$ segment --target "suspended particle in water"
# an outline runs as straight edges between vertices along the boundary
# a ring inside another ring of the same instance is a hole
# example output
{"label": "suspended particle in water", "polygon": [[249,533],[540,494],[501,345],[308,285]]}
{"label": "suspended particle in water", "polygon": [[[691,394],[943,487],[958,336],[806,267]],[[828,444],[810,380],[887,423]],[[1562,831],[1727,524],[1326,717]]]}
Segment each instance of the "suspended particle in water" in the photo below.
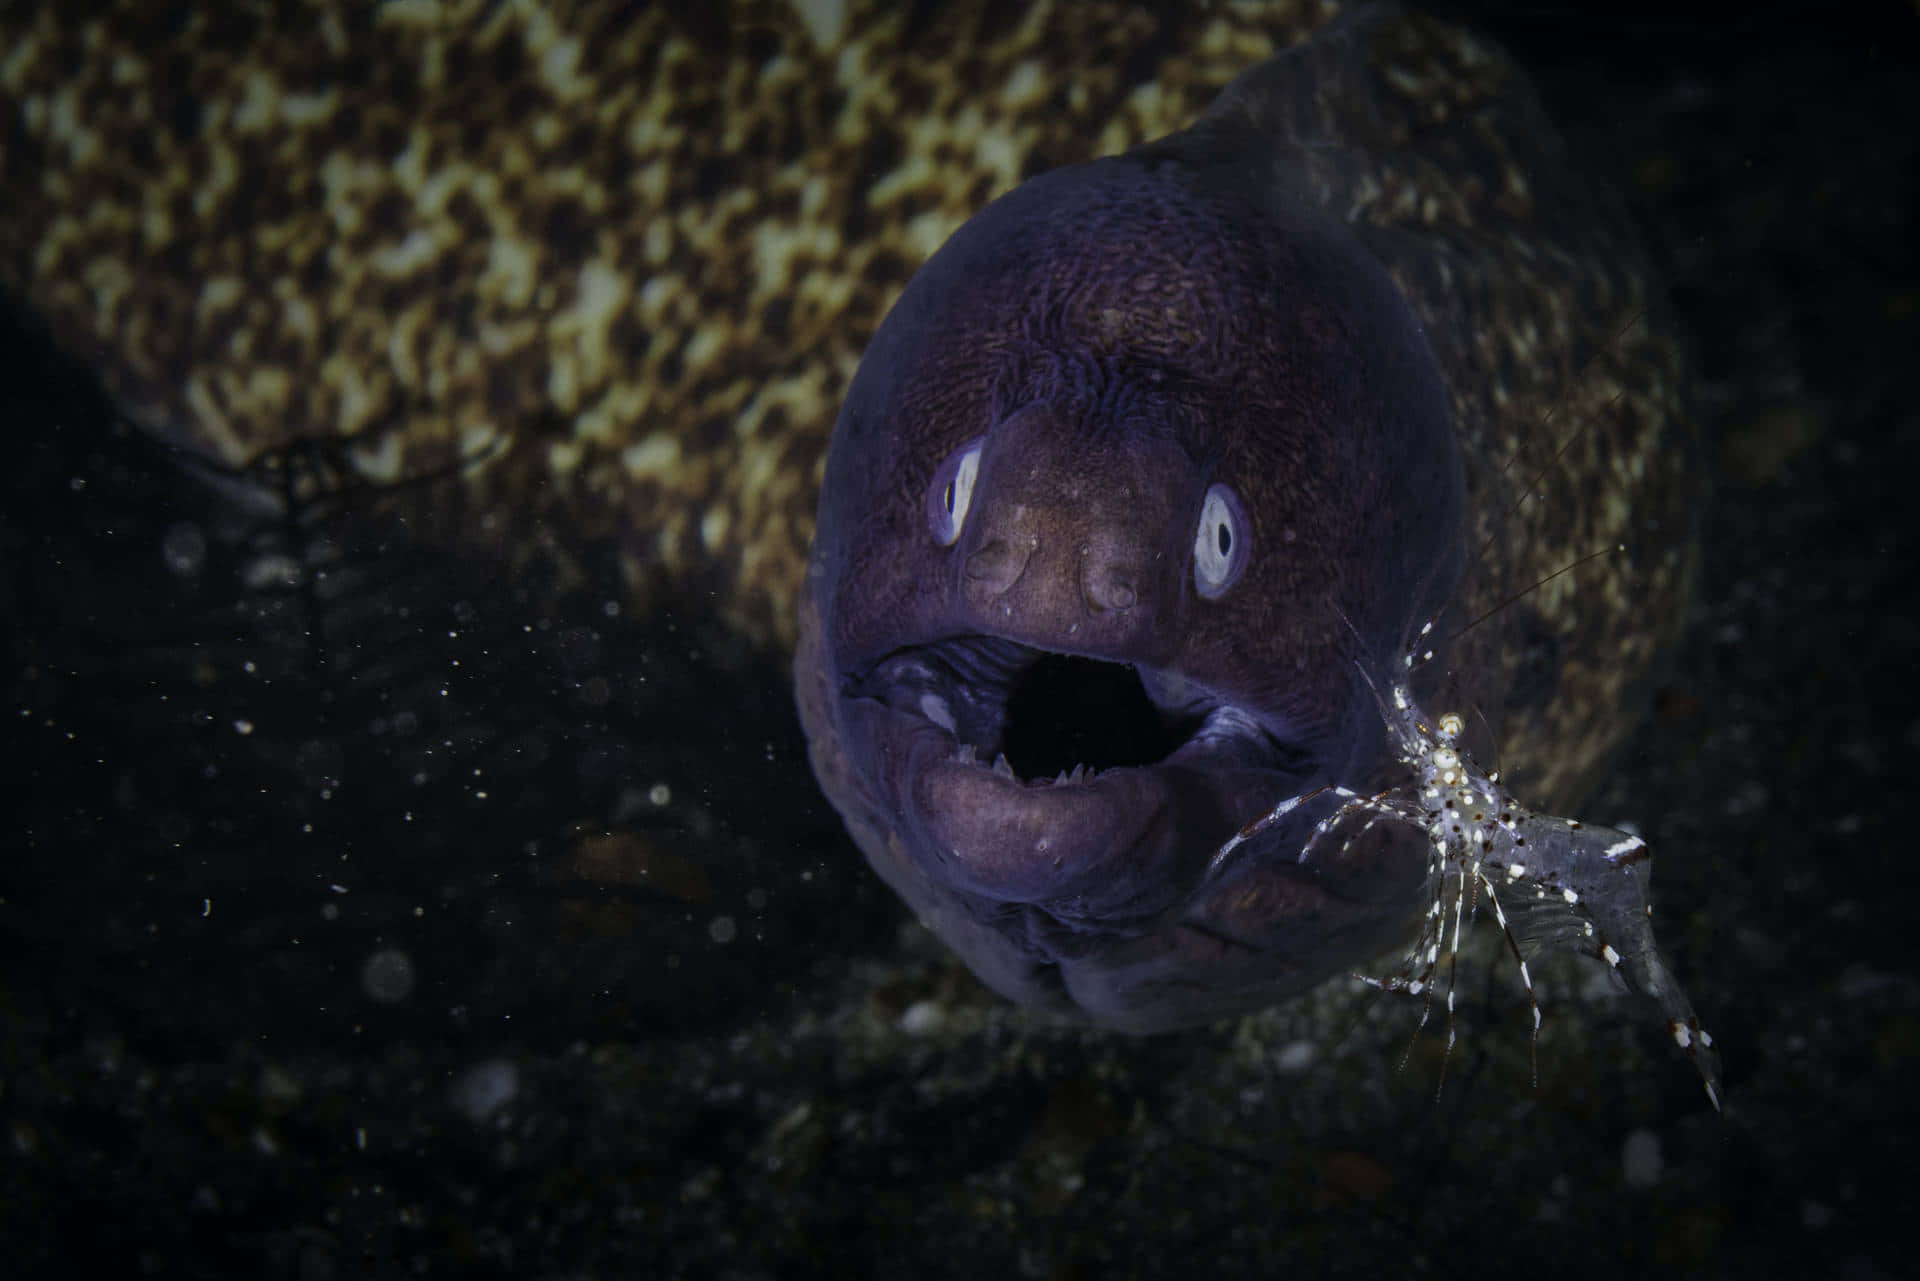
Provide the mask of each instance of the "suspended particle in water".
{"label": "suspended particle in water", "polygon": [[520,1076],[516,1065],[509,1060],[496,1058],[482,1061],[467,1068],[455,1077],[449,1088],[449,1099],[454,1109],[475,1125],[483,1124],[514,1100],[520,1089]]}
{"label": "suspended particle in water", "polygon": [[1622,1145],[1623,1180],[1629,1188],[1643,1189],[1652,1187],[1660,1181],[1664,1170],[1664,1163],[1661,1140],[1653,1130],[1638,1128],[1628,1134]]}
{"label": "suspended particle in water", "polygon": [[196,577],[204,568],[208,547],[206,536],[197,525],[187,522],[173,524],[163,535],[161,546],[163,561],[171,572],[182,577]]}
{"label": "suspended particle in water", "polygon": [[396,1004],[406,999],[415,987],[416,975],[412,961],[405,952],[395,948],[385,948],[372,954],[362,967],[361,980],[363,990],[370,999],[381,1004]]}

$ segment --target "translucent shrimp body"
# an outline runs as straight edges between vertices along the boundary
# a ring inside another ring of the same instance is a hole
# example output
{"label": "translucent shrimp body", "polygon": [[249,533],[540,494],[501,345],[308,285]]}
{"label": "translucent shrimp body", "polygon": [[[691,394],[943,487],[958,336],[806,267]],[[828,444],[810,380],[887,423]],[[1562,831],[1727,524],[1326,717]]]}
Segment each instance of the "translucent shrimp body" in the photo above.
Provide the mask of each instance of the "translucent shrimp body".
{"label": "translucent shrimp body", "polygon": [[1464,934],[1483,895],[1516,961],[1532,1013],[1535,1042],[1543,1018],[1526,960],[1542,950],[1575,951],[1598,957],[1619,974],[1629,988],[1659,1004],[1670,1035],[1700,1071],[1709,1100],[1719,1110],[1722,1091],[1715,1047],[1656,945],[1651,924],[1651,855],[1644,840],[1627,832],[1536,812],[1520,803],[1460,747],[1464,721],[1456,712],[1430,718],[1412,699],[1411,673],[1433,655],[1422,648],[1434,624],[1428,622],[1403,658],[1399,678],[1382,690],[1369,676],[1400,759],[1411,771],[1411,784],[1366,797],[1344,788],[1322,788],[1287,799],[1229,840],[1214,858],[1218,868],[1238,846],[1308,800],[1329,793],[1344,803],[1318,824],[1299,855],[1304,863],[1335,830],[1348,830],[1351,843],[1379,823],[1410,823],[1430,837],[1433,898],[1400,972],[1386,979],[1358,976],[1379,989],[1426,997],[1419,1026],[1430,1016],[1436,969],[1446,957],[1447,1049],[1454,1045],[1454,968]]}

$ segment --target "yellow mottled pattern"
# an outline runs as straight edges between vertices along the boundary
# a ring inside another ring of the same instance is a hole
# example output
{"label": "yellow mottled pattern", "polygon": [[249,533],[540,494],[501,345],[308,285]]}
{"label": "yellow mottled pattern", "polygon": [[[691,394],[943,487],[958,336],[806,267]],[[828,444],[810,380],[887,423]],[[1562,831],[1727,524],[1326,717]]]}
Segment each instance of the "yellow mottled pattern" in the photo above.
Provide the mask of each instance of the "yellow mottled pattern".
{"label": "yellow mottled pattern", "polygon": [[201,6],[182,13],[131,0],[101,6],[9,6],[0,15],[0,107],[20,128],[0,135],[0,279],[98,367],[132,417],[226,464],[272,473],[294,443],[350,442],[341,460],[382,484],[468,466],[457,515],[430,489],[394,487],[388,503],[426,536],[481,543],[521,561],[614,539],[636,596],[697,589],[752,636],[788,644],[825,444],[841,395],[869,335],[914,268],[981,204],[1035,171],[1109,152],[1182,126],[1237,72],[1325,23],[1332,7],[1289,0],[1179,10],[1115,2],[938,5],[782,3],[652,6],[548,0]]}
{"label": "yellow mottled pattern", "polygon": [[[1105,0],[924,5],[765,0],[682,7],[537,0],[163,7],[121,3],[0,7],[0,281],[100,370],[122,405],[153,430],[263,478],[316,450],[385,488],[381,503],[423,537],[475,548],[558,589],[580,584],[581,549],[614,546],[631,606],[696,594],[756,641],[789,645],[828,433],[862,349],[912,271],[984,202],[1035,172],[1117,151],[1187,125],[1236,74],[1331,22],[1335,5],[1283,0],[1178,7]],[[1470,563],[1455,622],[1523,598],[1454,655],[1517,791],[1550,807],[1576,796],[1632,721],[1621,712],[1684,611],[1694,502],[1678,360],[1620,217],[1560,174],[1559,148],[1502,54],[1451,28],[1411,16],[1383,23],[1363,80],[1284,105],[1295,181],[1373,248],[1422,318],[1447,378],[1471,493]],[[1527,591],[1578,557],[1619,543],[1624,552]]]}
{"label": "yellow mottled pattern", "polygon": [[1682,623],[1696,560],[1695,525],[1702,495],[1681,359],[1621,210],[1564,168],[1557,139],[1529,94],[1512,92],[1515,70],[1499,51],[1458,29],[1416,18],[1389,28],[1374,56],[1387,98],[1368,102],[1365,128],[1339,127],[1349,137],[1378,130],[1379,157],[1343,153],[1316,177],[1330,206],[1353,222],[1421,316],[1447,380],[1469,488],[1468,571],[1447,625],[1454,630],[1491,615],[1498,623],[1460,636],[1452,660],[1486,740],[1517,794],[1555,805],[1577,804],[1630,724],[1654,661]]}

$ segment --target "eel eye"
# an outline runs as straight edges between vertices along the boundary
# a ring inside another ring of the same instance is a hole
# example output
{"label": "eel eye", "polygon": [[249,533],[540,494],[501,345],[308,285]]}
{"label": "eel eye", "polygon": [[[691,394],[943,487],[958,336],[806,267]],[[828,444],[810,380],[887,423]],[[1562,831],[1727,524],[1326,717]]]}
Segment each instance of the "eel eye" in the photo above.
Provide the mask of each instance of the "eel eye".
{"label": "eel eye", "polygon": [[1225,593],[1237,580],[1246,567],[1250,551],[1250,530],[1244,509],[1232,487],[1216,483],[1206,492],[1194,543],[1194,569],[1196,588],[1204,599],[1216,599]]}
{"label": "eel eye", "polygon": [[926,514],[931,534],[940,546],[950,546],[958,539],[968,512],[984,440],[983,436],[961,446],[943,462],[935,474],[926,495]]}

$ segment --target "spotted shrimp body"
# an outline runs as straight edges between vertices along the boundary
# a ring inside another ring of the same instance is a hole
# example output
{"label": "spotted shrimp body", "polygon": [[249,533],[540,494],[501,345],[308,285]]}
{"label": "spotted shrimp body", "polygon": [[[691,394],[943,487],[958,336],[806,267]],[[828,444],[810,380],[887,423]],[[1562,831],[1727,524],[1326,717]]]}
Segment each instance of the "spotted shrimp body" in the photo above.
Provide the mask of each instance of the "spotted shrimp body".
{"label": "spotted shrimp body", "polygon": [[1700,1072],[1709,1101],[1719,1111],[1722,1091],[1715,1046],[1656,945],[1651,924],[1651,855],[1644,839],[1626,832],[1532,811],[1500,786],[1498,773],[1483,770],[1460,746],[1465,722],[1457,712],[1430,718],[1412,697],[1412,673],[1434,655],[1423,647],[1434,626],[1430,620],[1403,657],[1401,674],[1384,689],[1362,668],[1412,783],[1367,796],[1342,787],[1322,787],[1284,800],[1227,841],[1214,857],[1214,868],[1224,867],[1233,851],[1299,806],[1327,794],[1342,803],[1317,825],[1298,857],[1307,862],[1320,842],[1343,830],[1350,845],[1380,823],[1412,824],[1430,837],[1429,878],[1434,895],[1399,973],[1387,978],[1355,976],[1377,988],[1425,998],[1416,1037],[1429,1018],[1441,958],[1446,959],[1447,1052],[1454,1042],[1454,973],[1462,940],[1484,897],[1518,966],[1531,1011],[1535,1050],[1542,1019],[1527,961],[1544,950],[1578,951],[1602,959],[1633,990],[1660,1005],[1670,1036]]}

